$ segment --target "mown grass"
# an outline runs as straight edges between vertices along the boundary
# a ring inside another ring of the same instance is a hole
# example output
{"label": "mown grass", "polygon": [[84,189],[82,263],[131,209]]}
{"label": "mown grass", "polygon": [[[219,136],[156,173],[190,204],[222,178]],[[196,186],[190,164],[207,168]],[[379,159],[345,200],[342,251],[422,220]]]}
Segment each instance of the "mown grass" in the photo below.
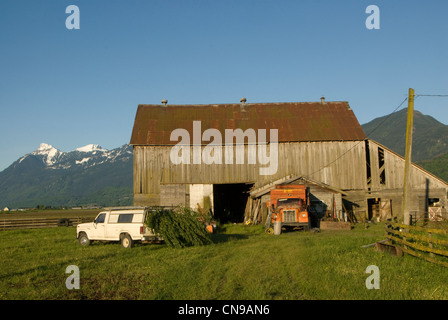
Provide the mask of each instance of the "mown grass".
{"label": "mown grass", "polygon": [[[378,224],[366,229],[361,224],[349,231],[293,232],[277,236],[264,234],[262,226],[225,225],[219,233],[212,236],[213,244],[176,249],[163,245],[138,244],[134,248],[126,250],[117,243],[95,243],[89,247],[82,247],[77,244],[74,227],[68,227],[31,230],[0,231],[0,299],[181,299],[216,299],[221,300],[270,299],[319,299],[323,300],[338,299],[448,299],[448,269],[410,256],[396,257],[376,251],[374,247],[361,248],[361,246],[384,239],[384,225]],[[77,265],[80,271],[80,289],[68,290],[65,285],[66,277],[65,268],[70,265]],[[380,271],[380,289],[367,289],[365,283],[368,276],[365,271],[369,265],[377,265]]]}

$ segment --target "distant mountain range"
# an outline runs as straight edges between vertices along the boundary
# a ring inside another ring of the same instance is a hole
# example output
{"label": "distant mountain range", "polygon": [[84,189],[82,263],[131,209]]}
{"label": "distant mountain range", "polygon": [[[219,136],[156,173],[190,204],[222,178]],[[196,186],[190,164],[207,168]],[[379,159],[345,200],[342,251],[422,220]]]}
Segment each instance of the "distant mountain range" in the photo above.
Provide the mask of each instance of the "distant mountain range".
{"label": "distant mountain range", "polygon": [[12,209],[17,208],[43,206],[64,207],[88,205],[106,206],[125,205],[132,205],[132,181],[133,159],[132,146],[127,145],[111,150],[104,149],[97,145],[88,145],[69,152],[63,152],[46,143],[42,143],[38,149],[22,157],[0,173],[0,210],[6,206]]}
{"label": "distant mountain range", "polygon": [[[111,150],[104,149],[97,145],[91,144],[69,152],[63,152],[48,144],[42,143],[36,150],[20,158],[0,173],[0,210],[6,206],[10,209],[43,206],[63,207],[96,205],[101,206],[110,206],[133,205],[133,155],[132,146],[127,145]],[[448,126],[441,123],[432,117],[415,110],[414,117],[413,150],[412,161],[448,182]],[[386,116],[377,118],[362,126],[367,136],[403,156],[405,152],[405,143],[407,116],[407,110],[405,109]]]}

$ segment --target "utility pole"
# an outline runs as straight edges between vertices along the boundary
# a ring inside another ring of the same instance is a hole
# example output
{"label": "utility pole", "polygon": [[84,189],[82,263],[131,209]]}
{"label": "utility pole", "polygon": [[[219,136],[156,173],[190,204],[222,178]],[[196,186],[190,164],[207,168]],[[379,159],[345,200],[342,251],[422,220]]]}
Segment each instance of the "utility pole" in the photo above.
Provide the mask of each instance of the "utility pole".
{"label": "utility pole", "polygon": [[413,122],[414,100],[414,91],[411,87],[409,91],[408,101],[407,124],[405,158],[404,182],[403,189],[403,214],[404,224],[411,225],[410,216],[410,205],[412,186],[411,171],[412,161],[411,163],[412,144]]}

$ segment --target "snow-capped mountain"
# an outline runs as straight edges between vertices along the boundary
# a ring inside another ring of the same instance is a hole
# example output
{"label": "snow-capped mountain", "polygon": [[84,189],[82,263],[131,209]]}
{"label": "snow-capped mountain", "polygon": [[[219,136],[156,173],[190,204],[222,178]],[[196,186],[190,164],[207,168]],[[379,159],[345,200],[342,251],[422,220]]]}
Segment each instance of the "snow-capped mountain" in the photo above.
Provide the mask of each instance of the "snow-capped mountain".
{"label": "snow-capped mountain", "polygon": [[132,148],[128,145],[123,146],[109,151],[96,144],[91,144],[78,148],[73,151],[63,152],[49,144],[45,143],[41,143],[38,149],[24,156],[12,165],[19,166],[23,161],[29,157],[36,157],[41,160],[44,165],[47,169],[69,169],[75,166],[81,166],[85,168],[102,164],[106,162],[125,161],[132,157]]}
{"label": "snow-capped mountain", "polygon": [[[61,151],[48,144],[44,143],[41,143],[38,149],[32,152],[31,155],[41,156],[41,155],[45,157],[46,164],[49,166],[53,165],[54,163],[57,159],[62,153]],[[20,163],[26,157],[29,155],[25,155],[27,156],[21,158],[19,161]]]}
{"label": "snow-capped mountain", "polygon": [[103,151],[108,151],[100,146],[95,144],[89,144],[83,147],[78,148],[74,151],[84,152],[88,152]]}
{"label": "snow-capped mountain", "polygon": [[96,144],[90,144],[76,149],[72,151],[64,152],[46,143],[41,143],[37,149],[23,156],[0,173],[0,207],[18,208],[23,207],[34,207],[38,205],[53,206],[66,206],[94,204],[107,206],[132,204],[132,187],[133,155],[132,146],[126,144],[116,149],[108,150]]}

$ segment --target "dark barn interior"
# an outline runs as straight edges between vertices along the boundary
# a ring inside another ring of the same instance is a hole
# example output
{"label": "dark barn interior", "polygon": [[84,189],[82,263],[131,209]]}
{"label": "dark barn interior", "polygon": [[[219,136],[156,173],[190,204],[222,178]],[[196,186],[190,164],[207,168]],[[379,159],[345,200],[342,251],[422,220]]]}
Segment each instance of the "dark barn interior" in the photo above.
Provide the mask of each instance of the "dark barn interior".
{"label": "dark barn interior", "polygon": [[222,223],[232,222],[233,223],[241,223],[244,219],[245,208],[252,184],[239,183],[235,184],[214,184],[213,187],[214,211],[214,217]]}

